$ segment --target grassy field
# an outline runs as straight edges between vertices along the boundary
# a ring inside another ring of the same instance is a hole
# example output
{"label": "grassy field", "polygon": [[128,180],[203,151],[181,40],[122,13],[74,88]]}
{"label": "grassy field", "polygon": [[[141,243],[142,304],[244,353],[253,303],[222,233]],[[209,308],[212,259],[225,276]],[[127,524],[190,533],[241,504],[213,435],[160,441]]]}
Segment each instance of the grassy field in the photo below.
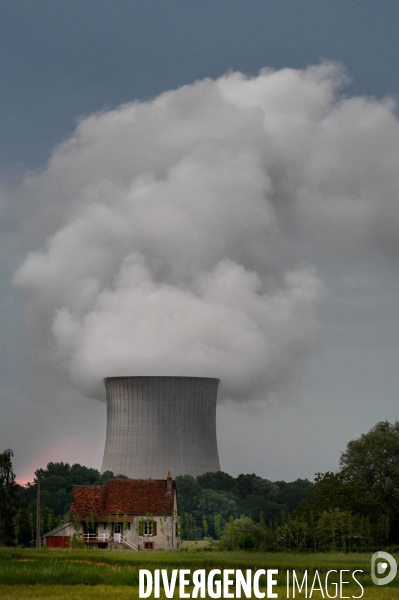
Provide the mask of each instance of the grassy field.
{"label": "grassy field", "polygon": [[[28,587],[24,586],[0,586],[0,598],[3,600],[71,600],[112,600],[116,599],[125,600],[139,600],[138,590],[129,588],[125,586],[103,586],[89,587],[80,585],[78,586],[46,586],[40,585]],[[375,586],[373,589],[365,589],[363,599],[370,600],[397,600],[399,597],[399,590],[395,589]],[[285,587],[278,587],[273,590],[278,593],[278,598],[282,599],[287,598]],[[345,590],[345,594],[350,597],[359,595],[359,588],[349,588]],[[311,597],[317,599],[322,598],[320,592],[315,592]],[[296,598],[305,598],[305,594],[299,594],[296,591]],[[165,597],[161,596],[161,600]]]}
{"label": "grassy field", "polygon": [[[352,571],[359,568],[365,573],[356,575],[364,588],[363,599],[399,599],[399,576],[388,586],[373,586],[370,574],[370,556],[362,554],[306,554],[271,554],[232,552],[208,552],[204,551],[156,552],[104,551],[88,550],[57,550],[53,549],[29,550],[2,548],[0,552],[0,599],[39,599],[100,599],[128,598],[134,600],[138,597],[138,585],[139,569],[143,568],[151,570],[159,568],[174,569],[204,569],[208,572],[212,569],[262,569],[273,568],[279,570],[279,598],[287,598],[285,583],[286,570],[295,570],[298,575],[307,569],[310,580],[317,569],[322,579],[329,570],[348,569]],[[344,596],[359,596],[361,589],[356,585],[345,586]],[[311,598],[322,598],[321,592],[315,591]],[[296,591],[296,598],[306,597]]]}

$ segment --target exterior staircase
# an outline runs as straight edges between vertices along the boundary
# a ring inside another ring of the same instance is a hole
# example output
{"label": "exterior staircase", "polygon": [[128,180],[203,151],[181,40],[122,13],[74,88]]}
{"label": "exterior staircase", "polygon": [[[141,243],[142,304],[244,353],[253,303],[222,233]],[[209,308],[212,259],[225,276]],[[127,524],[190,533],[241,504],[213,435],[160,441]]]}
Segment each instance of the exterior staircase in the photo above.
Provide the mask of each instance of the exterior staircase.
{"label": "exterior staircase", "polygon": [[126,546],[130,549],[133,550],[138,551],[138,549],[137,545],[136,545],[121,534],[114,534],[114,541],[118,541],[117,537],[119,537],[120,543],[124,544]]}

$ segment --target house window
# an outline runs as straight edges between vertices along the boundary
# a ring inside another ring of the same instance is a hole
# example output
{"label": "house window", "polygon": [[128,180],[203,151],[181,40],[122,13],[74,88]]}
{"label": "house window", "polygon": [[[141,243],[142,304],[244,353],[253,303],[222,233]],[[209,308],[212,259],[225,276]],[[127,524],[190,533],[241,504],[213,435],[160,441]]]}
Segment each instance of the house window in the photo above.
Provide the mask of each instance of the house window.
{"label": "house window", "polygon": [[143,522],[143,535],[148,536],[155,536],[157,528],[156,527],[157,523],[151,520],[147,520]]}
{"label": "house window", "polygon": [[86,535],[90,534],[91,535],[95,535],[97,530],[96,523],[85,522],[83,525],[84,534]]}

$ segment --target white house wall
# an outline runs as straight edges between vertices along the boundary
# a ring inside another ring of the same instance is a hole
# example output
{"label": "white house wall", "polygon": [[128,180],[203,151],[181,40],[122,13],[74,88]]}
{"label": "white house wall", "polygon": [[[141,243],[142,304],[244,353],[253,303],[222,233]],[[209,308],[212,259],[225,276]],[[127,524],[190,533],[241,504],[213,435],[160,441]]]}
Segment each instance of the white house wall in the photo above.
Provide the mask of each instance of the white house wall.
{"label": "white house wall", "polygon": [[[141,516],[135,516],[129,525],[128,529],[123,532],[123,536],[128,540],[137,546],[140,550],[144,550],[144,543],[148,542],[153,543],[153,548],[166,550],[171,549],[177,549],[179,546],[179,540],[176,536],[176,519],[170,516],[165,518],[158,516],[152,518],[157,524],[156,529],[157,535],[140,535],[137,533],[138,527],[138,521],[146,520],[145,515]],[[105,534],[104,539],[107,543],[107,537],[110,532],[108,527],[108,523],[97,522],[97,539],[101,542],[101,537]],[[119,524],[123,527],[122,523]],[[83,530],[83,522],[82,527]]]}

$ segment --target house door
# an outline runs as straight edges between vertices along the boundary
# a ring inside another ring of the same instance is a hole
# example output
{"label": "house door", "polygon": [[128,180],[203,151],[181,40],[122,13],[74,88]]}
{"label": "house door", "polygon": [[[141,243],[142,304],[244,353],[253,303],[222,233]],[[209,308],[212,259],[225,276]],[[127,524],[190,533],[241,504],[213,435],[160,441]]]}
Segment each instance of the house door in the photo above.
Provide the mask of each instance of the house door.
{"label": "house door", "polygon": [[120,543],[121,541],[122,525],[120,524],[115,524],[114,527],[114,535],[113,537],[115,542]]}

